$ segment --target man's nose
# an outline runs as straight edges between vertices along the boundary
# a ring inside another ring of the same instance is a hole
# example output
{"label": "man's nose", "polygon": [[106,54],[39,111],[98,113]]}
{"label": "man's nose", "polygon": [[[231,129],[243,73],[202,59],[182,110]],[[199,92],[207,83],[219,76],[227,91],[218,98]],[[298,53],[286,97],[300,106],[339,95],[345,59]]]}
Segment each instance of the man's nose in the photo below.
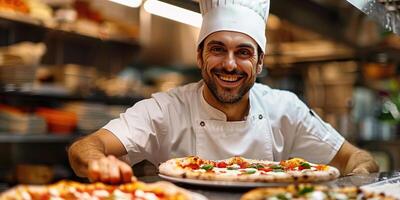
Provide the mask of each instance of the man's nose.
{"label": "man's nose", "polygon": [[232,71],[236,69],[237,67],[237,65],[234,54],[233,52],[229,52],[226,57],[223,64],[224,69],[226,69],[228,71]]}

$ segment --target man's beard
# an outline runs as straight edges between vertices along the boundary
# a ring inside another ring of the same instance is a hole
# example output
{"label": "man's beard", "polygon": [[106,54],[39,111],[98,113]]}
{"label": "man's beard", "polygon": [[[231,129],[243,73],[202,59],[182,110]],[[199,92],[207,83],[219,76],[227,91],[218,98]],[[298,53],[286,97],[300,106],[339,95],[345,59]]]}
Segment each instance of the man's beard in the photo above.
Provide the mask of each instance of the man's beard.
{"label": "man's beard", "polygon": [[[228,74],[232,75],[234,74],[238,74],[242,75],[242,73],[237,71],[237,70],[229,72],[226,71],[222,69],[223,70],[221,70],[216,69],[211,71],[211,77],[207,76],[207,72],[203,69],[202,72],[203,79],[205,83],[215,98],[222,103],[234,104],[235,103],[239,102],[243,97],[251,88],[254,84],[256,80],[254,80],[250,82],[245,82],[242,84],[237,92],[233,92],[236,88],[231,89],[229,88],[224,88],[218,87],[221,89],[218,89],[216,81],[213,81],[212,75],[213,76],[217,70],[223,72],[224,74]],[[247,75],[242,78],[247,79]]]}

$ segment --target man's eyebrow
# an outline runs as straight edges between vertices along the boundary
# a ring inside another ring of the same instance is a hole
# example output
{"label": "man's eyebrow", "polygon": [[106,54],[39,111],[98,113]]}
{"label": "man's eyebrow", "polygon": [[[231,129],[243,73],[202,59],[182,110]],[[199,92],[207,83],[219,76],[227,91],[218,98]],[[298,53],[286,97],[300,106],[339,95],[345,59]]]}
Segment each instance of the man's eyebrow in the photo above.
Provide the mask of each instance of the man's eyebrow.
{"label": "man's eyebrow", "polygon": [[218,45],[225,46],[225,44],[224,43],[220,41],[213,40],[209,42],[208,41],[207,45]]}
{"label": "man's eyebrow", "polygon": [[252,44],[248,43],[242,43],[238,45],[238,47],[245,48],[251,48],[253,51],[255,48]]}
{"label": "man's eyebrow", "polygon": [[[236,47],[243,48],[250,48],[254,50],[255,48],[252,44],[248,43],[242,43],[240,44]],[[223,42],[215,40],[213,40],[209,42],[208,41],[207,45],[218,45],[225,46],[225,44]]]}

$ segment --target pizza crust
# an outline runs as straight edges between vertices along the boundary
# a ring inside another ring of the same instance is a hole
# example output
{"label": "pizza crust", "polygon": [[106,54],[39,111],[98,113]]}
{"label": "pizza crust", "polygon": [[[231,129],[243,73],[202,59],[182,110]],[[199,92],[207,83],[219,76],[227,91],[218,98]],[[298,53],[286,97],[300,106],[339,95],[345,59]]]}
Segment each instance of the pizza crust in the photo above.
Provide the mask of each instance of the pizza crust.
{"label": "pizza crust", "polygon": [[159,166],[159,172],[162,174],[168,175],[174,177],[185,178],[186,170],[183,169],[177,165],[177,161],[178,163],[180,161],[178,157],[177,159],[171,159],[163,163]]}

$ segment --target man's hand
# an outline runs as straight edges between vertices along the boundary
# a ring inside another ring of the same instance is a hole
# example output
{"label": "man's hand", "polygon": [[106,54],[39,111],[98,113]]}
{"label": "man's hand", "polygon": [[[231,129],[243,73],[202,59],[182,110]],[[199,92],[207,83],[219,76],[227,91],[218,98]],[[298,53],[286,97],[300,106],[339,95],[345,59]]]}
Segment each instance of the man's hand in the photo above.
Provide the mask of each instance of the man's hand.
{"label": "man's hand", "polygon": [[68,150],[69,160],[72,168],[78,177],[87,177],[92,181],[99,181],[109,183],[130,182],[133,174],[132,169],[129,165],[117,159],[115,156],[119,157],[127,154],[124,146],[114,134],[104,129],[100,129],[100,130],[73,143]]}
{"label": "man's hand", "polygon": [[342,176],[352,175],[357,174],[368,174],[372,172],[378,172],[379,168],[377,164],[369,153],[356,147],[345,141],[341,148],[333,159],[330,164],[336,167],[340,170]]}
{"label": "man's hand", "polygon": [[376,163],[372,157],[368,152],[361,150],[357,150],[352,153],[349,158],[346,166],[343,175],[364,174],[368,174],[371,172],[377,172],[379,169]]}
{"label": "man's hand", "polygon": [[133,175],[132,169],[129,165],[124,162],[119,160],[110,154],[109,156],[101,158],[102,159],[93,160],[88,163],[88,177],[90,181],[94,182],[99,181],[101,182],[114,184],[121,183],[131,182]]}

